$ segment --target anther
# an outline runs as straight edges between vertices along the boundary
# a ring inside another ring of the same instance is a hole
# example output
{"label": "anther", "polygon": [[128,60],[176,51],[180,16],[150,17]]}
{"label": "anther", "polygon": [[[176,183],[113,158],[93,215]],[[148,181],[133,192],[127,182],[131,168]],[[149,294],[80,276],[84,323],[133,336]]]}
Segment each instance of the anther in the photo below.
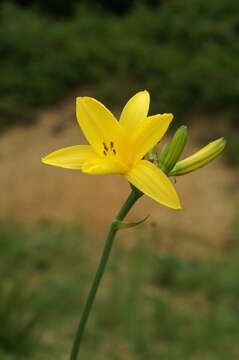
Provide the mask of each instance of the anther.
{"label": "anther", "polygon": [[110,143],[111,150],[112,149],[113,149],[114,144],[112,140]]}
{"label": "anther", "polygon": [[103,153],[106,157],[107,155],[107,153],[105,149],[103,152]]}
{"label": "anther", "polygon": [[114,148],[113,151],[114,155],[116,155],[116,150]]}
{"label": "anther", "polygon": [[108,147],[106,146],[105,142],[103,142],[104,150],[107,151],[108,151]]}

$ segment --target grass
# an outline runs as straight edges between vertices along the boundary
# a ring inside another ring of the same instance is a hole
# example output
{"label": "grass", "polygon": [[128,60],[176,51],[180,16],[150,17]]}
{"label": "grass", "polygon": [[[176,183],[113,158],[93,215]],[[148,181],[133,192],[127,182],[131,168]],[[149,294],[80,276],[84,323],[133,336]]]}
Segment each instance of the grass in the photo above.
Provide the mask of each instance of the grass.
{"label": "grass", "polygon": [[[84,360],[162,359],[169,360],[205,359],[210,360],[238,359],[239,353],[238,341],[239,327],[239,250],[238,246],[239,234],[239,220],[235,225],[235,232],[228,248],[224,250],[220,259],[211,258],[199,261],[179,258],[175,255],[161,256],[152,251],[138,232],[137,244],[130,250],[126,250],[117,240],[86,331],[80,358]],[[51,359],[66,359],[69,353],[73,335],[101,250],[99,239],[91,239],[80,227],[70,227],[44,223],[37,226],[25,228],[9,223],[1,223],[0,230],[1,262],[0,309],[1,326],[0,331],[0,360],[7,360],[27,358],[36,360]],[[8,307],[2,305],[2,300],[7,293],[10,285],[11,291]],[[25,339],[23,347],[21,339]]]}

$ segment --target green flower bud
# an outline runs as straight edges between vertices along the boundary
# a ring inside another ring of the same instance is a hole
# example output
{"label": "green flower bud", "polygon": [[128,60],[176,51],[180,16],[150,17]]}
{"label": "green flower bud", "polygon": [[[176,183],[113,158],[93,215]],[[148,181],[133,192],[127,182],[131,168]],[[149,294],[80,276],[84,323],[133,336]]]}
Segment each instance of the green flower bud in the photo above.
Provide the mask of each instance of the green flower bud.
{"label": "green flower bud", "polygon": [[163,161],[163,170],[167,175],[170,171],[175,165],[182,153],[186,144],[187,140],[187,127],[185,126],[181,126],[175,133],[174,135],[168,151],[164,160]]}
{"label": "green flower bud", "polygon": [[226,144],[226,140],[222,137],[210,143],[199,151],[197,152],[193,155],[183,160],[178,162],[171,171],[170,170],[169,176],[178,176],[186,174],[196,170],[206,165],[219,155],[223,150],[224,149]]}
{"label": "green flower bud", "polygon": [[158,151],[158,145],[159,144],[155,145],[153,149],[148,153],[148,160],[153,163],[157,159]]}
{"label": "green flower bud", "polygon": [[170,145],[169,144],[165,144],[162,149],[160,153],[160,155],[158,163],[158,167],[165,172],[166,168],[165,170],[164,163],[170,148]]}

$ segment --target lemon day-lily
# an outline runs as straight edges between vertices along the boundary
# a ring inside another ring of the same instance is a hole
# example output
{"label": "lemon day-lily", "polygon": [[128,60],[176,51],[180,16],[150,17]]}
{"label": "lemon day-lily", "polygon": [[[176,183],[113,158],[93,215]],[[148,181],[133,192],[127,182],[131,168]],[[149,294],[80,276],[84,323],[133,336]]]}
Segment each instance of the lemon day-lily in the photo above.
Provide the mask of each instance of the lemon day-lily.
{"label": "lemon day-lily", "polygon": [[79,145],[67,147],[53,152],[43,158],[42,163],[70,169],[79,169],[83,172],[92,175],[115,174],[121,174],[133,185],[143,193],[169,208],[180,209],[180,202],[173,185],[169,179],[160,168],[144,158],[147,153],[159,142],[167,130],[174,116],[169,113],[148,116],[150,97],[148,91],[141,91],[132,97],[125,106],[118,121],[110,111],[102,104],[93,98],[87,97],[78,97],[76,101],[76,111],[77,119],[82,131],[90,145]]}
{"label": "lemon day-lily", "polygon": [[180,176],[196,170],[206,165],[222,152],[226,143],[225,139],[221,138],[209,144],[199,151],[187,158],[178,162],[187,141],[187,126],[182,126],[176,131],[170,144],[165,144],[158,158],[158,143],[164,135],[173,119],[173,115],[169,113],[148,116],[150,99],[148,91],[141,91],[132,97],[124,107],[119,120],[100,102],[90,97],[78,97],[76,101],[76,113],[78,122],[89,145],[80,145],[70,146],[53,152],[42,158],[43,163],[64,168],[78,170],[91,175],[122,174],[130,184],[132,188],[131,192],[110,226],[100,261],[87,297],[78,326],[75,333],[70,359],[77,360],[82,338],[89,315],[108,260],[115,236],[118,230],[140,225],[145,221],[147,217],[139,221],[125,224],[124,219],[134,204],[144,193],[158,202],[172,209],[181,209],[180,201],[169,176]]}

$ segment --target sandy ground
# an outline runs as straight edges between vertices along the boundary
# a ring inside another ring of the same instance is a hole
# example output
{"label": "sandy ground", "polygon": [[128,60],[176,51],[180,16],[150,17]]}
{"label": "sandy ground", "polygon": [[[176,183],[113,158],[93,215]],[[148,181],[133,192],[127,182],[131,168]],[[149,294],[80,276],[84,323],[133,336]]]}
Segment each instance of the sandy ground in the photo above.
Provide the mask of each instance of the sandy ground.
{"label": "sandy ground", "polygon": [[[93,232],[100,233],[106,230],[112,218],[128,194],[129,188],[125,180],[119,176],[101,176],[93,177],[85,175],[78,171],[71,171],[42,165],[39,158],[51,151],[61,147],[82,143],[83,137],[75,119],[74,101],[70,101],[56,110],[50,110],[43,113],[35,126],[26,128],[14,128],[0,137],[0,155],[1,165],[0,178],[1,196],[0,217],[16,218],[20,221],[29,222],[48,219],[69,222],[78,222],[89,226]],[[211,248],[223,245],[230,235],[231,225],[235,207],[238,202],[237,171],[227,168],[221,157],[209,166],[199,171],[177,179],[176,187],[183,207],[183,211],[174,211],[161,206],[145,196],[138,203],[129,215],[129,219],[134,220],[150,214],[150,224],[155,223],[167,239],[173,239],[178,232],[184,232],[195,239],[202,238],[204,248],[209,244]],[[198,140],[202,135],[202,128],[198,125],[193,125],[190,129],[190,139],[184,155],[189,154],[199,148]],[[206,130],[211,140],[218,136],[210,126]],[[185,251],[182,244],[177,245]]]}

